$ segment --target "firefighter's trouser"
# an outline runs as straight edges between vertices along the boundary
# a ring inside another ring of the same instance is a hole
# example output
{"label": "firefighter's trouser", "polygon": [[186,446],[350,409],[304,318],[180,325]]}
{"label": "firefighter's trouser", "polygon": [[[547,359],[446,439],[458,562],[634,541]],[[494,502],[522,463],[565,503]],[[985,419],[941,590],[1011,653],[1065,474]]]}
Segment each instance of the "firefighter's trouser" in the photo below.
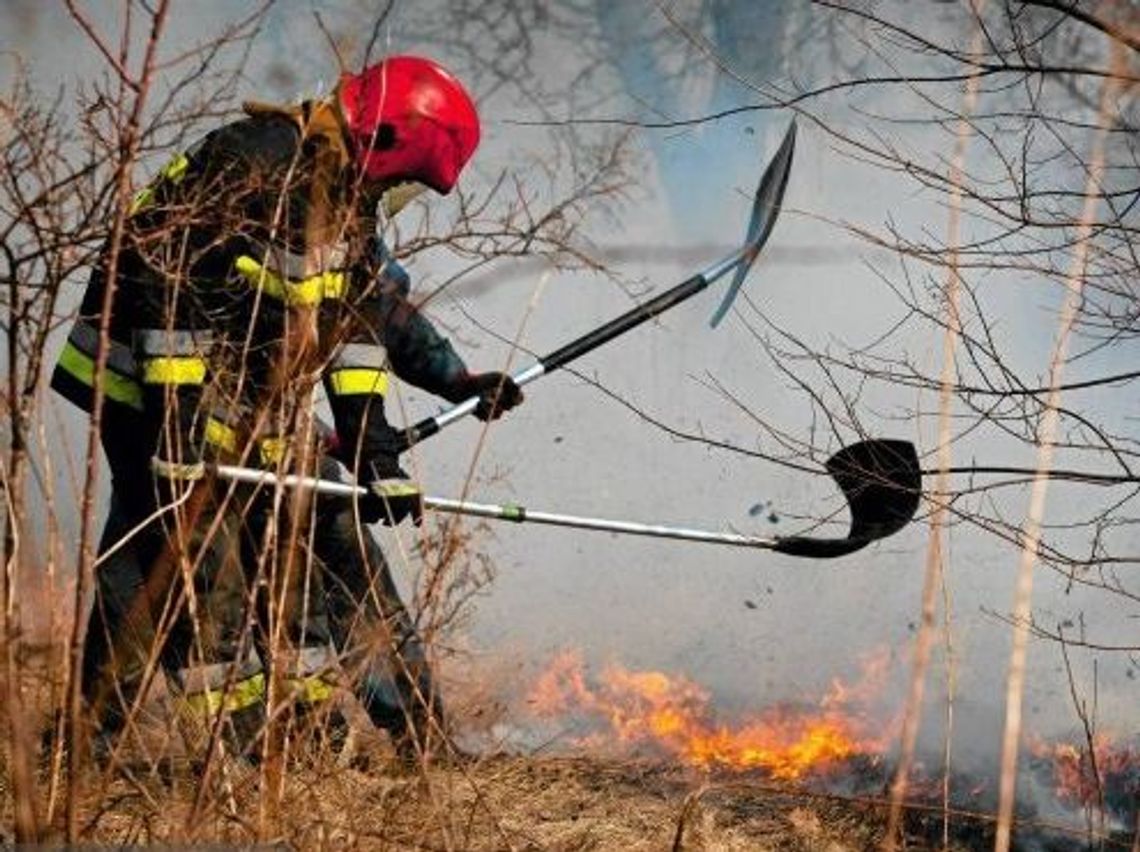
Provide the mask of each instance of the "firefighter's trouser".
{"label": "firefighter's trouser", "polygon": [[[431,721],[442,722],[442,703],[433,679],[422,640],[401,598],[384,555],[368,527],[358,524],[350,501],[331,498],[318,503],[318,527],[320,533],[315,542],[317,557],[326,568],[324,580],[329,620],[343,670],[347,672],[358,700],[363,704],[373,723],[389,732],[398,743],[412,741],[424,747]],[[321,477],[336,480],[348,479],[343,468],[329,457],[322,460]]]}
{"label": "firefighter's trouser", "polygon": [[[208,742],[219,713],[225,715],[226,725],[221,729],[228,742],[241,752],[250,747],[261,727],[265,682],[260,658],[253,652],[257,631],[257,613],[254,603],[258,583],[256,555],[249,548],[246,513],[258,513],[258,502],[243,492],[225,496],[224,484],[211,483],[205,511],[190,523],[181,547],[187,560],[172,581],[183,597],[164,656],[172,662],[177,693],[175,706],[182,732],[192,749],[198,750]],[[168,536],[181,534],[168,525]]]}
{"label": "firefighter's trouser", "polygon": [[[109,510],[99,544],[99,560],[95,575],[95,592],[84,646],[81,673],[81,688],[86,704],[95,717],[91,721],[95,729],[109,736],[119,732],[136,697],[145,666],[155,644],[153,624],[149,618],[128,620],[127,613],[143,587],[144,567],[155,560],[164,543],[161,529],[154,523],[146,523],[156,506],[144,487],[123,485],[121,478],[113,477]],[[164,667],[173,670],[177,665],[172,658],[162,659]]]}
{"label": "firefighter's trouser", "polygon": [[[106,736],[119,733],[137,693],[146,664],[155,653],[179,694],[176,706],[183,721],[208,722],[221,710],[241,716],[247,733],[255,733],[266,684],[260,661],[273,649],[290,694],[305,702],[322,701],[333,693],[325,679],[335,664],[319,572],[310,560],[298,559],[284,591],[286,603],[272,611],[281,615],[280,641],[271,649],[266,635],[272,603],[263,595],[275,564],[260,553],[272,496],[241,489],[226,498],[224,485],[204,483],[195,487],[211,489],[194,517],[183,517],[181,530],[173,512],[154,517],[156,482],[138,474],[133,482],[115,478],[110,510],[101,541],[95,599],[84,652],[81,687],[93,716],[92,726]],[[311,607],[305,593],[312,593]]]}
{"label": "firefighter's trouser", "polygon": [[[289,677],[302,700],[318,701],[327,696],[322,651],[330,637],[341,654],[340,664],[373,722],[397,738],[414,737],[421,745],[429,717],[440,718],[440,699],[435,690],[421,640],[399,596],[383,554],[368,528],[357,527],[351,505],[344,500],[320,503],[312,541],[320,564],[328,567],[320,574],[305,574],[307,601],[286,634],[299,642]],[[136,696],[144,665],[155,647],[154,623],[133,618],[129,631],[126,615],[167,540],[161,522],[144,523],[155,509],[153,481],[132,466],[133,480],[115,476],[114,455],[112,459],[113,487],[110,510],[101,539],[95,598],[84,651],[82,681],[84,696],[95,715],[94,725],[107,734],[117,734]],[[250,653],[247,618],[251,577],[256,577],[258,528],[236,526],[236,512],[210,545],[215,551],[200,579],[195,575],[195,598],[201,640],[196,643],[194,623],[186,613],[176,621],[158,657],[163,667],[187,700],[182,706],[207,712],[225,709],[244,715],[249,728],[250,708],[263,699],[265,676]],[[336,462],[326,458],[322,463],[322,476],[337,478],[344,472]],[[241,571],[225,554],[242,554]]]}

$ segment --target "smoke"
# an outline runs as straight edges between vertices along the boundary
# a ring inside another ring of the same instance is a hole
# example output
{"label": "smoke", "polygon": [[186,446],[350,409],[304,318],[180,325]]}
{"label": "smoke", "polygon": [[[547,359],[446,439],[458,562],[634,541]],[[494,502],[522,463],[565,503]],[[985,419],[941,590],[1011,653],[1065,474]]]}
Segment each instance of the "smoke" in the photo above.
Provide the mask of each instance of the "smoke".
{"label": "smoke", "polygon": [[[885,807],[896,764],[900,698],[906,673],[886,648],[862,655],[859,664],[833,676],[825,693],[756,701],[749,707],[729,708],[714,702],[701,680],[689,673],[630,668],[617,660],[590,667],[579,650],[566,649],[550,657],[520,688],[513,708],[476,743],[482,749],[551,755],[584,755],[649,767],[686,768],[704,789],[763,787],[843,796]],[[1080,837],[1130,839],[1140,792],[1140,741],[1101,735],[1091,751],[1080,739],[1029,737],[1018,779],[1016,849],[1069,849]],[[992,719],[992,708],[966,701],[955,704],[954,750],[946,762],[945,731],[925,730],[910,775],[905,823],[909,835],[937,845],[946,834],[969,849],[992,844],[996,806],[1000,720]],[[506,685],[503,669],[480,671],[480,681]]]}
{"label": "smoke", "polygon": [[[842,157],[837,139],[806,124],[780,221],[731,318],[714,334],[706,326],[718,294],[694,301],[584,359],[578,367],[607,393],[565,372],[527,389],[527,403],[482,436],[478,423],[461,424],[415,451],[413,466],[433,494],[524,502],[533,508],[768,533],[771,523],[750,510],[762,501],[788,534],[830,515],[845,523],[843,503],[830,480],[674,438],[637,415],[639,410],[682,431],[789,457],[809,443],[819,460],[863,431],[932,446],[933,400],[912,387],[857,386],[849,371],[826,372],[828,355],[854,349],[871,371],[905,360],[921,368],[936,364],[938,341],[903,299],[924,297],[923,269],[879,246],[857,243],[853,230],[899,224],[941,234],[945,216],[938,199],[858,159]],[[907,664],[920,595],[925,529],[918,522],[899,535],[839,564],[811,564],[785,557],[562,530],[502,527],[481,532],[477,544],[497,567],[497,579],[470,614],[469,641],[484,653],[520,645],[536,658],[573,645],[591,665],[616,657],[629,667],[687,673],[707,691],[713,710],[732,714],[826,692],[831,678],[866,648],[889,646],[899,667]],[[677,118],[754,101],[770,107],[772,87],[793,75],[823,81],[867,65],[851,43],[823,39],[828,12],[795,4],[765,28],[757,66],[725,47],[731,70],[753,86],[731,85],[695,42],[737,33],[728,19],[690,21],[686,31],[649,14],[602,33],[623,4],[598,4],[601,19],[562,10],[548,29],[500,50],[489,34],[463,29],[460,39],[431,41],[432,28],[451,23],[447,3],[401,7],[384,34],[385,50],[424,49],[479,82],[486,139],[464,188],[482,198],[498,175],[534,155],[567,181],[575,170],[574,151],[615,131],[611,127],[531,128],[517,122],[563,116]],[[519,337],[531,351],[549,351],[631,307],[631,295],[680,281],[735,246],[747,222],[749,195],[789,116],[781,110],[684,130],[632,130],[645,181],[616,213],[589,219],[581,237],[621,278],[575,273],[552,277],[533,313],[523,320],[541,270],[533,260],[503,262],[463,279],[430,307],[474,369],[518,368],[526,361],[505,342]],[[939,754],[951,700],[954,765],[989,776],[1000,727],[1012,561],[1006,543],[963,520],[951,532],[946,584],[950,647],[934,670],[922,743]],[[274,6],[236,96],[294,96],[328,90],[337,70],[332,51],[302,2]],[[2,49],[24,57],[44,90],[74,89],[100,65],[65,17],[41,15],[35,2],[5,3]],[[977,295],[1014,370],[1041,371],[1054,294],[1008,272]],[[1134,617],[1077,578],[1045,573],[1034,599],[1044,626],[1087,620],[1106,644],[1135,642]],[[1116,654],[1093,670],[1099,654],[1073,651],[1078,691],[1098,695],[1100,721],[1135,725],[1135,664]],[[1043,642],[1032,647],[1028,714],[1043,734],[1071,730],[1076,721],[1056,646]],[[924,106],[924,98],[895,91],[837,97],[818,106],[818,117],[844,132],[880,109],[905,120]],[[233,19],[232,4],[176,4],[171,43],[197,38],[202,22]],[[988,433],[964,436],[954,451],[962,459],[1024,460],[1023,444]],[[888,124],[900,154],[939,151],[945,140],[936,125]],[[455,258],[433,251],[408,260],[419,292],[430,292],[459,267]],[[1136,436],[1127,395],[1096,392],[1086,398],[1117,434]],[[1025,491],[1009,488],[996,495],[963,498],[962,508],[1014,519],[1024,512]],[[1053,524],[1086,522],[1086,490],[1054,488]],[[336,31],[368,31],[373,4],[338,3]],[[439,400],[405,387],[400,395],[410,421],[438,410]],[[79,454],[82,419],[60,412],[72,464]],[[1136,551],[1133,525],[1103,530],[1121,553]],[[410,556],[399,565],[404,590],[413,588],[420,565]],[[1119,355],[1105,351],[1081,362],[1090,374]],[[432,202],[436,222],[456,214],[452,198]],[[1083,532],[1058,530],[1058,543],[1088,546]],[[472,57],[494,49],[509,75]],[[940,17],[928,25],[935,34],[952,35],[952,22]],[[92,13],[104,24],[117,13],[97,4]],[[389,553],[399,554],[398,534],[384,534]],[[719,3],[734,15],[760,7]],[[654,72],[662,57],[687,59]]]}
{"label": "smoke", "polygon": [[11,0],[6,6],[5,10],[12,33],[19,41],[24,42],[35,38],[39,31],[43,6],[35,0]]}

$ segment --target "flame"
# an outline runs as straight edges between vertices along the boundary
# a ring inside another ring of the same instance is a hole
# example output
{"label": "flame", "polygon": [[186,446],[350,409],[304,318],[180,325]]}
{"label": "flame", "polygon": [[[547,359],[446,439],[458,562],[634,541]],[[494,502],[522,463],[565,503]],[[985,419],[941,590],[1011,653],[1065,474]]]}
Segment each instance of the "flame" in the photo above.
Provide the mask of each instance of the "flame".
{"label": "flame", "polygon": [[700,769],[761,770],[777,778],[792,780],[823,772],[856,755],[878,755],[884,752],[894,726],[878,725],[878,736],[870,736],[871,722],[854,708],[880,693],[888,670],[889,653],[877,654],[865,665],[866,676],[854,685],[835,680],[827,695],[813,707],[775,706],[735,726],[716,722],[707,690],[684,676],[671,676],[655,671],[632,671],[616,664],[607,665],[593,683],[588,679],[580,652],[567,651],[557,655],[535,682],[528,699],[532,712],[542,717],[585,716],[601,724],[602,731],[579,742],[594,747],[608,743],[631,747],[646,747]]}
{"label": "flame", "polygon": [[1054,786],[1054,792],[1059,801],[1086,808],[1098,808],[1103,797],[1111,793],[1118,787],[1129,787],[1132,795],[1140,794],[1140,747],[1120,746],[1109,734],[1098,734],[1092,737],[1092,745],[1036,740],[1030,743],[1032,754],[1050,764]]}
{"label": "flame", "polygon": [[[850,682],[835,678],[821,698],[810,702],[776,704],[730,722],[716,716],[709,691],[689,678],[655,671],[635,671],[612,662],[596,674],[589,673],[579,652],[572,650],[559,653],[535,681],[528,697],[531,712],[577,731],[580,725],[587,734],[561,740],[592,751],[614,750],[665,759],[710,772],[761,772],[773,778],[876,793],[891,773],[886,757],[899,732],[901,713],[884,713],[891,659],[889,651],[875,652],[863,658],[861,676]],[[1057,803],[1067,808],[1101,812],[1123,826],[1135,826],[1140,802],[1140,739],[1128,746],[1100,734],[1089,744],[1030,738],[1031,770],[1049,780]],[[992,779],[957,770],[928,769],[919,763],[912,767],[907,795],[918,802],[939,802],[947,789],[952,800],[973,807],[988,794]]]}

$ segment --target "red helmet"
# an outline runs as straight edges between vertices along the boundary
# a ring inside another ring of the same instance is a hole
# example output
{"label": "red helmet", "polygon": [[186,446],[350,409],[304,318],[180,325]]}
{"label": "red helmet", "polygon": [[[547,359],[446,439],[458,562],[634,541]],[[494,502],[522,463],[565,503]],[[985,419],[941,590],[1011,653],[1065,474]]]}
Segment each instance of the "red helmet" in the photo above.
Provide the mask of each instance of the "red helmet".
{"label": "red helmet", "polygon": [[339,105],[352,141],[357,162],[367,180],[418,181],[445,195],[453,188],[460,172],[477,147],[480,134],[478,115],[469,94],[453,75],[432,60],[412,56],[393,56],[356,74],[343,74],[338,89]]}

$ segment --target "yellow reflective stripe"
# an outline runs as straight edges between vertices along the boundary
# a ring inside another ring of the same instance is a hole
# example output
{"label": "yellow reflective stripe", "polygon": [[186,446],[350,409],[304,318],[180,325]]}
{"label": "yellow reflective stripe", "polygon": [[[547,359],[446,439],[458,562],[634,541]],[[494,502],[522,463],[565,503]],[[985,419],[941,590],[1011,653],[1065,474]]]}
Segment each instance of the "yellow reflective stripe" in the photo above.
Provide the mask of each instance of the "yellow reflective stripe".
{"label": "yellow reflective stripe", "polygon": [[237,432],[232,427],[213,417],[209,417],[206,423],[204,437],[206,442],[229,452],[235,452],[237,448]]}
{"label": "yellow reflective stripe", "polygon": [[337,396],[367,394],[377,394],[382,396],[387,393],[389,380],[387,371],[368,368],[351,368],[337,370],[330,375],[329,382],[332,393]]}
{"label": "yellow reflective stripe", "polygon": [[171,480],[196,481],[205,477],[205,466],[203,462],[187,463],[170,462],[159,458],[152,458],[151,463],[152,471],[158,476]]}
{"label": "yellow reflective stripe", "polygon": [[174,183],[179,183],[184,176],[189,166],[189,159],[185,154],[181,153],[173,158],[161,171],[161,176],[168,179]]}
{"label": "yellow reflective stripe", "polygon": [[[143,408],[141,387],[137,382],[107,369],[103,375],[103,391],[107,398],[139,410]],[[72,342],[66,342],[56,364],[84,385],[94,388],[95,362],[91,357],[81,351]]]}
{"label": "yellow reflective stripe", "polygon": [[154,188],[148,185],[136,193],[128,209],[128,215],[134,215],[149,205],[153,201],[154,195]]}
{"label": "yellow reflective stripe", "polygon": [[147,359],[142,364],[142,379],[145,384],[166,384],[177,385],[190,384],[203,384],[207,370],[207,365],[203,359],[196,357],[170,356]]}
{"label": "yellow reflective stripe", "polygon": [[[217,689],[181,696],[180,709],[198,718],[214,716],[220,711],[234,712],[245,709],[265,699],[265,679],[262,672],[234,684],[229,690]],[[336,686],[318,676],[310,676],[302,678],[287,678],[286,685],[293,699],[313,704],[330,700],[335,696]]]}
{"label": "yellow reflective stripe", "polygon": [[327,272],[316,276],[321,282],[321,286],[324,298],[329,299],[339,300],[345,297],[347,290],[347,276],[341,272]]}
{"label": "yellow reflective stripe", "polygon": [[347,289],[346,276],[341,272],[324,272],[296,281],[283,278],[267,269],[255,259],[247,255],[242,255],[236,259],[234,266],[237,272],[243,276],[249,284],[273,298],[292,306],[314,306],[326,299],[342,299]]}
{"label": "yellow reflective stripe", "polygon": [[[173,158],[159,173],[160,179],[164,178],[176,184],[181,181],[189,167],[189,158],[181,152]],[[129,215],[133,215],[149,205],[154,199],[156,181],[152,182],[136,193],[128,210]]]}
{"label": "yellow reflective stripe", "polygon": [[229,690],[217,689],[182,695],[180,703],[182,708],[189,713],[199,717],[213,716],[223,709],[229,712],[242,710],[263,700],[265,693],[265,678],[261,672],[250,677],[235,682]]}
{"label": "yellow reflective stripe", "polygon": [[271,465],[278,464],[283,458],[288,446],[288,440],[284,438],[277,438],[272,437],[259,440],[259,456],[263,465]]}
{"label": "yellow reflective stripe", "polygon": [[[236,430],[223,422],[213,417],[209,417],[206,422],[204,438],[207,443],[228,452],[238,452],[238,434]],[[289,444],[289,439],[280,437],[270,437],[261,439],[258,443],[259,455],[262,465],[271,465],[279,463],[284,456]]]}
{"label": "yellow reflective stripe", "polygon": [[373,493],[384,498],[394,497],[411,496],[420,494],[421,490],[416,484],[412,483],[407,480],[392,479],[390,480],[383,480],[373,483],[369,486]]}
{"label": "yellow reflective stripe", "polygon": [[287,678],[287,684],[292,693],[294,698],[309,703],[319,703],[331,699],[335,692],[335,686],[329,683],[318,676],[311,676],[302,678]]}

